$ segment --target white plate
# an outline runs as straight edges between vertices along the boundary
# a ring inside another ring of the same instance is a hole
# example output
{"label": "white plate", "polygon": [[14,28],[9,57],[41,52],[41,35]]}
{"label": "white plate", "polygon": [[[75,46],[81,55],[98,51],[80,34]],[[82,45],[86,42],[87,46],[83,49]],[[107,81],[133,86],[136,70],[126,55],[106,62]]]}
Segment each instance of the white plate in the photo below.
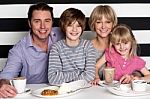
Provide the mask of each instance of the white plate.
{"label": "white plate", "polygon": [[23,97],[31,93],[31,89],[30,88],[26,88],[24,93],[17,94],[16,97]]}
{"label": "white plate", "polygon": [[112,84],[108,85],[110,84],[105,83],[104,79],[103,81],[99,81],[98,85],[99,83],[99,85],[104,87],[109,86],[118,86],[119,82],[119,81],[114,80]]}
{"label": "white plate", "polygon": [[53,98],[64,97],[78,93],[78,92],[82,89],[71,92],[68,93],[55,95],[51,96],[45,96],[41,95],[41,92],[45,89],[49,89],[58,90],[60,88],[57,86],[51,86],[43,88],[42,88],[32,91],[32,94],[35,96],[45,98]]}
{"label": "white plate", "polygon": [[123,96],[129,96],[127,97],[136,96],[149,95],[150,95],[150,86],[148,86],[146,91],[140,92],[134,91],[130,89],[130,90],[126,92],[121,90],[119,87],[107,87],[108,90],[112,93],[116,95]]}

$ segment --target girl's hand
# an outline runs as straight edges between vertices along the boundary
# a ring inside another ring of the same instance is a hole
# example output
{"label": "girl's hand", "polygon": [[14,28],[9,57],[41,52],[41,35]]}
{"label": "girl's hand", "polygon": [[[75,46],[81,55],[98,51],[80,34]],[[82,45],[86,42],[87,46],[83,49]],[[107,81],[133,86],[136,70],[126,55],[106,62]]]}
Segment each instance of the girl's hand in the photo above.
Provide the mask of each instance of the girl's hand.
{"label": "girl's hand", "polygon": [[120,80],[120,83],[125,84],[127,84],[131,82],[133,78],[133,75],[129,75],[127,74],[123,76],[122,76]]}
{"label": "girl's hand", "polygon": [[99,78],[95,78],[95,79],[89,82],[93,85],[98,85],[98,84],[100,80]]}
{"label": "girl's hand", "polygon": [[138,76],[134,76],[133,75],[132,80],[140,80],[142,78]]}

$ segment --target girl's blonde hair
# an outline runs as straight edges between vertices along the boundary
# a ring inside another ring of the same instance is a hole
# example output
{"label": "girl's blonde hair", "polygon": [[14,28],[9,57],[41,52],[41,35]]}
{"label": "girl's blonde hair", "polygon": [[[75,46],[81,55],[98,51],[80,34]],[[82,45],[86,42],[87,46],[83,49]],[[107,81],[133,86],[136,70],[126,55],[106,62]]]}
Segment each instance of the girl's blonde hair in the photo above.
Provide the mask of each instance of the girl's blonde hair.
{"label": "girl's blonde hair", "polygon": [[138,55],[136,54],[137,52],[137,43],[135,38],[130,27],[128,25],[124,24],[118,24],[118,25],[113,28],[115,29],[113,29],[111,34],[110,35],[110,39],[109,37],[110,41],[110,50],[114,44],[122,42],[121,43],[131,42],[131,49],[129,53],[129,57],[132,57]]}
{"label": "girl's blonde hair", "polygon": [[92,31],[95,31],[95,25],[93,24],[95,24],[97,20],[101,20],[103,16],[105,17],[113,23],[113,27],[116,26],[118,21],[117,18],[116,14],[112,7],[108,5],[100,5],[96,7],[95,7],[91,14],[89,18],[89,22],[88,20],[89,24],[89,26]]}

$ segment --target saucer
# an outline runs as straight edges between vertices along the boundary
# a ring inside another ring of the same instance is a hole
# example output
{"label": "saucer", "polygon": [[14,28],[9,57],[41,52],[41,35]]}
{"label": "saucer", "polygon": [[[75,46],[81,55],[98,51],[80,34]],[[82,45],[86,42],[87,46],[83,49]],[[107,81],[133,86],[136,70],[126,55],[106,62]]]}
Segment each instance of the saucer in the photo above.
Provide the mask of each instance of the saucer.
{"label": "saucer", "polygon": [[121,90],[121,88],[119,87],[106,87],[108,90],[109,91],[113,94],[115,95],[129,97],[134,97],[141,96],[150,95],[150,86],[149,88],[148,86],[146,91],[142,91],[140,92],[129,89],[128,91],[126,90]]}
{"label": "saucer", "polygon": [[31,89],[30,88],[26,88],[25,91],[25,92],[17,94],[16,97],[23,97],[31,93]]}
{"label": "saucer", "polygon": [[98,85],[102,86],[103,87],[112,86],[115,87],[113,86],[118,86],[120,84],[119,81],[114,80],[112,84],[107,84],[104,79],[103,81],[99,81]]}

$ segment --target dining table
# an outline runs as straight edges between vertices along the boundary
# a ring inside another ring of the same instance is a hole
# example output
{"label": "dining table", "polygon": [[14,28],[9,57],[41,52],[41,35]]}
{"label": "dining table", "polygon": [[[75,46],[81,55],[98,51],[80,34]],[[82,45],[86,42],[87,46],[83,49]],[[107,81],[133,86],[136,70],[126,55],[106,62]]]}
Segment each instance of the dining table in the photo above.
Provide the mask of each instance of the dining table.
{"label": "dining table", "polygon": [[[150,95],[134,96],[122,96],[116,95],[112,93],[105,87],[104,86],[92,85],[92,86],[88,88],[82,89],[74,94],[66,96],[60,97],[49,97],[46,99],[150,99]],[[31,92],[30,90],[30,93],[23,95],[18,95],[15,97],[13,98],[16,99],[41,99],[41,97],[36,96],[32,94],[32,92],[41,88],[47,87],[50,85],[46,84],[27,84],[27,88],[30,88]]]}

